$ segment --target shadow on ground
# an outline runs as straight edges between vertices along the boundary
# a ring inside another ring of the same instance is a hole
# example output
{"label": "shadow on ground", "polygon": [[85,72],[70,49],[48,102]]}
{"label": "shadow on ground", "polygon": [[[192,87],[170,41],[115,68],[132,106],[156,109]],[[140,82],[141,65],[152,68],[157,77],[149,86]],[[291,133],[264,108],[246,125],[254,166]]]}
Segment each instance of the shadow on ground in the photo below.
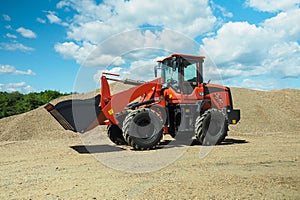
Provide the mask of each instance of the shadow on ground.
{"label": "shadow on ground", "polygon": [[100,145],[81,145],[71,146],[69,147],[81,154],[87,154],[102,153],[115,152],[119,151],[123,151],[125,150],[121,148],[116,146],[104,144]]}
{"label": "shadow on ground", "polygon": [[[249,142],[245,140],[234,139],[232,138],[227,138],[229,139],[225,139],[221,144],[218,145],[229,145],[240,144],[244,144]],[[203,145],[197,140],[193,140],[192,144],[191,145],[191,146],[198,145]]]}
{"label": "shadow on ground", "polygon": [[219,145],[229,145],[238,144],[242,144],[249,143],[247,142],[249,141],[236,139],[230,138],[226,139]]}
{"label": "shadow on ground", "polygon": [[[100,145],[81,145],[71,146],[69,147],[81,154],[89,154],[102,153],[115,152],[127,150],[121,147],[106,144],[102,144]],[[219,145],[226,145],[243,144],[248,143],[248,141],[230,138],[226,139]],[[157,149],[170,148],[178,147],[183,146],[183,144],[179,145],[179,144],[170,145],[170,143],[173,141],[169,140],[163,140],[157,148]],[[201,145],[200,141],[194,140],[191,142],[190,146]],[[189,146],[189,145],[185,145],[185,146]]]}

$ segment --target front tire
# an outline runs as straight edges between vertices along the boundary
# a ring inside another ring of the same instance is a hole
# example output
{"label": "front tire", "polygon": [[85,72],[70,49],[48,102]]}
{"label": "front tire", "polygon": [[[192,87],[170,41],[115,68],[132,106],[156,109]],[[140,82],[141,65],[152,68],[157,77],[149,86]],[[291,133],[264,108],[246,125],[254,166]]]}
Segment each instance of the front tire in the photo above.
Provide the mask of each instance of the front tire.
{"label": "front tire", "polygon": [[131,112],[125,119],[123,125],[123,135],[127,143],[135,149],[138,150],[146,150],[155,148],[160,142],[162,138],[163,134],[163,122],[161,118],[158,113],[151,109],[145,108],[141,108]]}
{"label": "front tire", "polygon": [[117,145],[125,145],[127,144],[123,136],[122,130],[120,129],[118,125],[112,124],[113,125],[108,125],[107,129],[107,133],[110,140]]}
{"label": "front tire", "polygon": [[197,117],[195,125],[195,130],[196,138],[201,144],[206,146],[217,145],[221,143],[225,138],[227,136],[228,126],[228,121],[226,115],[220,110],[212,108],[205,111],[202,115]]}
{"label": "front tire", "polygon": [[122,128],[124,119],[125,119],[128,114],[128,112],[126,111],[122,111],[124,112],[117,113],[115,117],[118,121],[119,122],[118,125],[114,124],[110,125],[108,125],[107,130],[107,134],[110,140],[114,143],[118,145],[127,145],[127,143],[124,138]]}

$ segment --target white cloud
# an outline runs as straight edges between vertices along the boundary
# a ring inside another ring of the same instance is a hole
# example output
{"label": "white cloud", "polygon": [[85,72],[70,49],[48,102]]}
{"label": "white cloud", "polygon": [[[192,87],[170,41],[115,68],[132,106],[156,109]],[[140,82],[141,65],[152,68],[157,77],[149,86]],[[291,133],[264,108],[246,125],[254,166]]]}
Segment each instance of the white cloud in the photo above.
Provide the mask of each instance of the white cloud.
{"label": "white cloud", "polygon": [[57,3],[56,7],[61,9],[61,8],[69,6],[71,6],[71,2],[69,1],[59,1],[61,2]]}
{"label": "white cloud", "polygon": [[28,29],[21,27],[16,30],[16,31],[20,33],[23,37],[28,38],[36,38],[37,36],[34,32],[29,29]]}
{"label": "white cloud", "polygon": [[11,17],[9,15],[5,14],[2,15],[4,20],[7,21],[11,21]]}
{"label": "white cloud", "polygon": [[227,9],[213,2],[213,0],[210,0],[209,2],[212,9],[213,10],[216,12],[220,12],[223,17],[227,17],[232,18],[233,16],[234,15],[230,12],[226,10]]}
{"label": "white cloud", "polygon": [[60,18],[56,16],[54,12],[48,12],[50,13],[46,15],[50,23],[57,23],[57,24],[61,23],[61,19]]}
{"label": "white cloud", "polygon": [[157,31],[153,31],[142,29],[138,29],[126,32],[113,36],[99,45],[97,46],[88,42],[84,42],[81,44],[77,44],[73,42],[56,43],[55,50],[61,54],[64,58],[75,59],[80,64],[87,66],[108,67],[113,61],[116,66],[122,65],[126,62],[130,62],[138,60],[147,60],[152,59],[162,54],[169,54],[173,52],[177,52],[192,51],[197,51],[197,44],[191,39],[179,33],[168,30]]}
{"label": "white cloud", "polygon": [[299,6],[300,4],[299,0],[247,0],[245,4],[250,7],[252,7],[260,11],[271,12],[281,11],[290,9]]}
{"label": "white cloud", "polygon": [[37,21],[40,23],[45,24],[46,22],[47,21],[43,19],[38,17],[36,20]]}
{"label": "white cloud", "polygon": [[12,29],[11,25],[6,25],[5,28],[9,30],[13,30]]}
{"label": "white cloud", "polygon": [[50,23],[53,24],[58,24],[64,26],[68,26],[68,24],[64,22],[62,22],[62,20],[57,16],[55,12],[51,11],[48,11],[48,14],[46,16]]}
{"label": "white cloud", "polygon": [[94,66],[99,67],[111,65],[113,62],[114,66],[117,66],[124,65],[125,63],[125,62],[121,57],[117,56],[110,55],[108,54],[103,54],[105,55],[100,55],[97,57],[91,58],[87,60],[86,60],[84,64],[88,66]]}
{"label": "white cloud", "polygon": [[21,93],[26,93],[35,92],[36,90],[36,89],[24,82],[19,82],[17,83],[12,83],[4,84],[0,83],[0,91],[15,92],[17,91]]}
{"label": "white cloud", "polygon": [[68,5],[79,13],[73,17],[73,22],[68,35],[70,39],[74,39],[79,41],[83,40],[87,40],[97,44],[110,36],[124,31],[133,29],[148,24],[154,26],[160,26],[168,28],[172,30],[178,31],[192,37],[202,34],[211,30],[216,20],[211,11],[206,0],[189,2],[190,1],[180,0],[175,1],[171,0],[163,1],[158,0],[146,1],[130,0],[132,1],[105,1],[102,3],[97,5],[94,1],[81,1],[75,0],[67,1],[63,1],[59,2],[57,7],[62,8]]}
{"label": "white cloud", "polygon": [[246,88],[258,90],[270,90],[278,88],[280,85],[278,81],[278,80],[272,78],[262,79],[262,80],[260,79],[258,80],[246,78],[241,81],[234,81],[229,83],[227,83],[231,85],[231,87],[235,87]]}
{"label": "white cloud", "polygon": [[141,60],[132,62],[128,69],[125,68],[123,73],[123,78],[126,78],[135,80],[146,81],[153,80],[154,78],[154,74],[153,70],[155,65],[156,65],[156,59],[151,59],[153,60]]}
{"label": "white cloud", "polygon": [[300,21],[300,9],[290,9],[290,10],[278,13],[276,16],[266,20],[259,25],[254,25],[247,22],[229,22],[225,24],[217,31],[216,35],[209,37],[203,39],[202,49],[200,50],[201,54],[206,54],[217,64],[220,73],[224,79],[239,77],[249,77],[265,75],[274,76],[279,78],[294,77],[300,77],[300,66],[299,68],[300,58],[299,44],[297,41],[300,37],[300,29],[297,22]]}
{"label": "white cloud", "polygon": [[295,78],[300,77],[300,45],[296,42],[288,42],[290,43],[285,43],[277,44],[272,47],[269,52],[269,58],[265,59],[263,64],[269,66],[271,70],[272,69],[274,73],[276,73],[282,77],[285,78]]}
{"label": "white cloud", "polygon": [[126,63],[124,62],[126,61],[122,60],[119,56],[116,56],[103,52],[102,48],[100,48],[96,49],[96,46],[86,42],[83,43],[82,47],[81,47],[73,42],[65,42],[63,43],[57,43],[55,46],[55,50],[65,57],[64,58],[68,59],[72,59],[76,60],[78,64],[88,66],[106,67],[114,62],[114,64],[118,66]]}
{"label": "white cloud", "polygon": [[280,12],[279,14],[272,18],[265,20],[263,24],[262,25],[268,32],[277,35],[282,39],[287,40],[299,40],[300,36],[300,28],[299,24],[300,16],[300,10],[299,8],[297,9],[292,9],[288,11]]}
{"label": "white cloud", "polygon": [[6,74],[21,75],[35,75],[35,73],[30,69],[26,70],[28,71],[17,70],[14,66],[8,65],[0,65],[0,75],[2,74]]}
{"label": "white cloud", "polygon": [[79,60],[83,60],[79,58],[78,59],[77,57],[78,53],[77,55],[78,50],[80,47],[73,42],[63,42],[65,43],[60,43],[56,44],[54,48],[55,48],[55,50],[64,56],[64,58],[68,59],[73,58]]}
{"label": "white cloud", "polygon": [[152,59],[150,60],[144,60],[136,61],[132,62],[130,66],[122,67],[114,67],[110,69],[100,70],[94,75],[94,80],[95,82],[99,81],[102,74],[102,72],[106,72],[111,73],[118,74],[121,76],[117,78],[124,80],[127,79],[141,81],[147,81],[155,79],[154,74],[154,67],[156,64],[157,59]]}
{"label": "white cloud", "polygon": [[36,49],[29,47],[28,47],[20,43],[14,42],[16,43],[0,43],[0,49],[8,50],[12,51],[17,50],[25,51],[26,52],[33,51]]}
{"label": "white cloud", "polygon": [[16,39],[17,37],[17,36],[13,34],[8,33],[7,32],[6,37],[11,38],[12,38]]}
{"label": "white cloud", "polygon": [[[235,64],[240,63],[245,63],[253,65],[259,64],[256,61],[267,55],[267,51],[277,37],[273,35],[270,35],[266,30],[261,27],[257,27],[256,25],[252,25],[247,22],[230,22],[225,24],[217,31],[217,35],[213,37],[209,38],[204,38],[202,48],[208,52],[210,57],[218,64],[229,63]],[[205,52],[201,52],[202,55]]]}

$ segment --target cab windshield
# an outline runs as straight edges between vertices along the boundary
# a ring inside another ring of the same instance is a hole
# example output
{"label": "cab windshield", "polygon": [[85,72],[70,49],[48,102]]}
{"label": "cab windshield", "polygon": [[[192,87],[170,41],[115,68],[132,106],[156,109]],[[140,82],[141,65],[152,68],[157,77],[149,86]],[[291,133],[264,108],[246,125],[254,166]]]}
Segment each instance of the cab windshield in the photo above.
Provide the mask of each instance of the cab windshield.
{"label": "cab windshield", "polygon": [[[191,93],[193,90],[197,85],[198,67],[198,62],[200,61],[196,61],[194,60],[189,62],[188,60],[184,59],[170,59],[164,61],[160,63],[161,75],[163,83],[166,87],[170,87],[174,89],[175,91],[179,93],[183,90],[183,93]],[[185,89],[188,88],[190,89]]]}
{"label": "cab windshield", "polygon": [[178,67],[175,68],[175,69],[171,66],[170,66],[168,62],[166,62],[162,64],[162,73],[163,83],[167,84],[172,87],[175,91],[179,90],[178,86],[179,79],[178,81],[179,75],[178,77],[179,72],[178,71]]}

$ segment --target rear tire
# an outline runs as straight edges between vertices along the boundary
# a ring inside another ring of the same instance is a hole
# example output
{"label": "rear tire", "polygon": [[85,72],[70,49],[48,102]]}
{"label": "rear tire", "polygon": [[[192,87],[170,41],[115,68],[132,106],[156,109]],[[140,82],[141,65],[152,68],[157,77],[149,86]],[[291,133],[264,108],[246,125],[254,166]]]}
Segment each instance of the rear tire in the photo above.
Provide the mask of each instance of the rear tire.
{"label": "rear tire", "polygon": [[163,123],[161,118],[158,113],[151,109],[145,108],[142,108],[135,110],[128,114],[124,121],[123,126],[123,135],[126,142],[136,150],[146,150],[155,148],[160,142],[162,138],[163,134]]}
{"label": "rear tire", "polygon": [[225,138],[227,136],[228,126],[228,121],[226,115],[220,110],[212,108],[205,111],[202,115],[197,117],[195,125],[195,130],[196,138],[201,144],[206,146],[217,145],[221,143]]}

